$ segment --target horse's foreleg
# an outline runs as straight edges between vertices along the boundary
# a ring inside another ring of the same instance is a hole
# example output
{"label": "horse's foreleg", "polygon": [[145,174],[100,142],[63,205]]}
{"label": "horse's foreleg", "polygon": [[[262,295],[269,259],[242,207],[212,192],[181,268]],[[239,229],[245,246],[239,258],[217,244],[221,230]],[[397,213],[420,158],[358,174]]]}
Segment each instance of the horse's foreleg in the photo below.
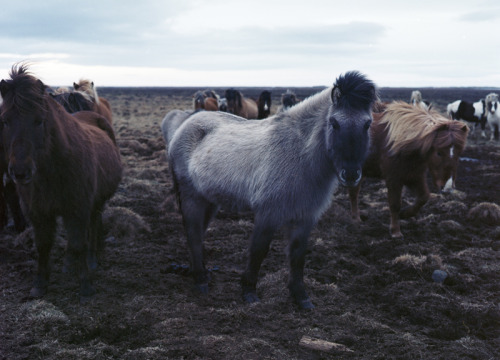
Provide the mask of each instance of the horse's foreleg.
{"label": "horse's foreleg", "polygon": [[394,184],[387,182],[388,196],[388,200],[391,217],[390,227],[390,231],[391,237],[396,238],[402,238],[403,236],[400,229],[400,218],[401,202],[402,190],[403,186],[400,184]]}
{"label": "horse's foreleg", "polygon": [[358,186],[348,188],[349,195],[351,207],[351,218],[356,221],[361,221],[358,204],[359,204],[359,195],[361,184],[361,183],[357,185]]}
{"label": "horse's foreleg", "polygon": [[40,297],[46,294],[49,282],[50,274],[50,264],[49,262],[51,249],[53,244],[56,227],[56,221],[55,217],[38,217],[32,219],[34,231],[35,241],[38,253],[38,264],[37,273],[35,277],[33,287],[30,292],[30,296],[35,297]]}
{"label": "horse's foreleg", "polygon": [[9,206],[14,222],[15,229],[19,232],[23,231],[26,227],[27,223],[22,211],[20,204],[20,200],[16,189],[15,184],[12,180],[8,179],[6,183],[4,188],[5,196],[6,201]]}
{"label": "horse's foreleg", "polygon": [[8,212],[7,208],[6,199],[4,196],[4,190],[3,179],[0,179],[0,230],[4,230],[2,229],[7,225],[8,219]]}
{"label": "horse's foreleg", "polygon": [[95,290],[92,284],[87,263],[88,245],[90,222],[90,214],[88,217],[84,216],[78,217],[64,217],[64,222],[67,233],[68,241],[66,259],[66,265],[76,265],[76,272],[79,278],[80,288],[80,299],[83,303],[88,298],[95,294]]}
{"label": "horse's foreleg", "polygon": [[305,289],[303,280],[305,260],[305,255],[307,250],[308,238],[313,225],[311,222],[307,222],[297,225],[291,229],[288,250],[288,254],[290,265],[290,277],[288,285],[291,295],[297,304],[303,309],[312,309],[314,307]]}
{"label": "horse's foreleg", "polygon": [[430,194],[426,181],[425,177],[425,173],[411,188],[415,193],[416,199],[414,204],[405,208],[401,210],[400,215],[401,219],[406,219],[415,216],[423,205],[429,200]]}
{"label": "horse's foreleg", "polygon": [[246,269],[242,275],[241,280],[243,298],[246,302],[251,303],[260,301],[256,292],[256,286],[258,278],[258,274],[262,263],[268,252],[275,231],[274,227],[265,225],[256,220],[250,242],[249,255]]}

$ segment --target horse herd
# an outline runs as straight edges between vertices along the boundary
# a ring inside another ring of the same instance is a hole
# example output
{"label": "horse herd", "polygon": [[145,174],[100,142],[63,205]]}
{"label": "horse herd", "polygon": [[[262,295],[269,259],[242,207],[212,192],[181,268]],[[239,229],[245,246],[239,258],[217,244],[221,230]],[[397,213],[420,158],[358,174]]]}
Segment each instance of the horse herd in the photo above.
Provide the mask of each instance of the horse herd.
{"label": "horse herd", "polygon": [[[355,70],[339,75],[332,86],[300,102],[291,91],[283,95],[280,110],[270,117],[271,97],[269,92],[263,92],[257,101],[246,99],[238,90],[228,89],[223,100],[211,91],[199,91],[193,97],[193,110],[171,110],[161,122],[161,130],[166,143],[167,156],[190,253],[191,272],[198,292],[207,293],[209,288],[209,275],[203,260],[203,238],[209,224],[220,208],[236,211],[251,210],[255,216],[246,268],[241,277],[242,297],[248,304],[259,301],[256,289],[259,270],[277,230],[284,227],[289,238],[288,251],[290,273],[288,287],[293,299],[302,310],[314,308],[304,285],[303,274],[309,234],[321,216],[328,208],[338,184],[349,188],[352,220],[359,221],[358,194],[364,177],[384,178],[387,188],[390,213],[390,235],[401,238],[400,220],[415,215],[429,198],[428,173],[436,189],[454,185],[459,157],[465,146],[469,129],[465,122],[449,119],[429,107],[417,106],[400,101],[385,104],[379,101],[376,84]],[[0,81],[1,109],[0,170],[8,180],[1,194],[2,226],[6,224],[6,207],[10,207],[17,231],[26,227],[25,214],[33,228],[39,262],[30,296],[39,297],[45,294],[49,285],[50,253],[56,230],[56,216],[62,216],[68,240],[63,270],[77,272],[80,288],[80,301],[85,302],[96,292],[90,278],[103,248],[102,211],[106,201],[112,197],[122,178],[122,164],[112,125],[112,116],[109,103],[98,95],[92,81],[81,81],[69,89],[52,90],[30,73],[25,64],[12,66],[9,79]],[[406,186],[417,194],[415,203],[405,208],[401,207],[402,188]]]}

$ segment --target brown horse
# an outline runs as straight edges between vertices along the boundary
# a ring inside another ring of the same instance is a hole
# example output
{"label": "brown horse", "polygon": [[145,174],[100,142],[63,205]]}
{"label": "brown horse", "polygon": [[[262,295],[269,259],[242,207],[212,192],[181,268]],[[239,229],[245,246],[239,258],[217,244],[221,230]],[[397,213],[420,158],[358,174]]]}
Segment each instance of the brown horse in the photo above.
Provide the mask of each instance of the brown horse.
{"label": "brown horse", "polygon": [[84,94],[88,95],[88,98],[92,101],[93,105],[93,109],[92,110],[103,116],[112,124],[112,112],[111,107],[107,99],[98,96],[96,86],[95,88],[94,82],[86,79],[82,79],[77,83],[73,83],[74,90]]}
{"label": "brown horse", "polygon": [[193,96],[193,107],[195,111],[200,110],[214,111],[218,111],[218,100],[217,96],[214,91],[206,89],[208,90],[197,90]]}
{"label": "brown horse", "polygon": [[115,192],[121,179],[122,169],[119,150],[107,134],[97,126],[78,119],[65,111],[63,107],[45,92],[45,85],[28,72],[27,65],[14,65],[10,73],[11,79],[0,81],[0,92],[4,101],[2,106],[3,136],[9,174],[15,183],[22,201],[24,213],[28,216],[33,226],[38,254],[38,269],[30,295],[34,297],[43,296],[47,291],[50,269],[49,262],[50,252],[56,232],[56,216],[62,216],[67,233],[68,242],[64,268],[76,270],[80,283],[80,296],[82,301],[95,293],[90,276],[90,270],[97,266],[97,252],[103,247],[102,230],[102,211],[106,202]]}
{"label": "brown horse", "polygon": [[107,119],[103,116],[95,112],[91,111],[80,111],[72,114],[76,119],[87,124],[95,126],[99,128],[105,132],[110,138],[116,146],[116,140],[113,128]]}
{"label": "brown horse", "polygon": [[205,99],[204,104],[204,109],[207,111],[218,111],[219,109],[218,102],[216,98],[209,97]]}
{"label": "brown horse", "polygon": [[[450,120],[435,111],[418,107],[402,102],[393,102],[385,107],[384,112],[374,113],[374,121],[371,127],[371,142],[370,151],[363,167],[363,176],[381,178],[385,180],[388,192],[388,199],[391,216],[390,233],[393,238],[402,237],[399,220],[415,216],[419,210],[427,201],[430,196],[426,176],[429,169],[433,184],[440,190],[450,179],[455,180],[459,157],[465,147],[469,129],[463,122]],[[358,199],[360,184],[349,190],[349,194],[351,202],[351,212],[353,219],[360,220],[358,205]],[[404,186],[415,192],[416,200],[414,204],[401,210],[402,190]]]}
{"label": "brown horse", "polygon": [[248,119],[258,119],[258,107],[256,101],[252,99],[245,98],[241,92],[234,89],[229,89],[225,91],[225,96],[227,100],[227,111],[235,115]]}

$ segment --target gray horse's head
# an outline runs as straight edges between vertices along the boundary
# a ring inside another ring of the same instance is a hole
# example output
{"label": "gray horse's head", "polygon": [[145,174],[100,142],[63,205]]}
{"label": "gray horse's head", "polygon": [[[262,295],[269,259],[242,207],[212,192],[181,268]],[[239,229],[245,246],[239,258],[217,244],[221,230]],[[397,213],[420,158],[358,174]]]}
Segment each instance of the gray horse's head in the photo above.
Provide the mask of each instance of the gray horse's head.
{"label": "gray horse's head", "polygon": [[369,130],[372,120],[371,109],[373,104],[377,99],[377,91],[374,83],[357,71],[353,71],[340,76],[336,81],[331,92],[332,105],[329,111],[327,125],[326,138],[328,153],[332,161],[341,184],[345,186],[355,186],[360,182],[362,175],[362,167],[369,148]]}

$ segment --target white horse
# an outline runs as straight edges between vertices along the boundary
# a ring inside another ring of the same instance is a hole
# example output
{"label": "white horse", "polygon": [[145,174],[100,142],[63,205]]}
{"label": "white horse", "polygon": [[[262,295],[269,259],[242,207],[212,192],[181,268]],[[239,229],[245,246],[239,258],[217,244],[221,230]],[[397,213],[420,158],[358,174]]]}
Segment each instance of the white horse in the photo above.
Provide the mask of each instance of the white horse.
{"label": "white horse", "polygon": [[499,95],[495,93],[489,93],[486,97],[487,119],[488,124],[490,128],[491,133],[490,140],[499,140],[500,118],[499,99]]}
{"label": "white horse", "polygon": [[418,90],[413,90],[411,96],[410,103],[415,106],[419,106],[423,108],[424,109],[430,109],[430,103],[423,101],[422,95],[420,91]]}

